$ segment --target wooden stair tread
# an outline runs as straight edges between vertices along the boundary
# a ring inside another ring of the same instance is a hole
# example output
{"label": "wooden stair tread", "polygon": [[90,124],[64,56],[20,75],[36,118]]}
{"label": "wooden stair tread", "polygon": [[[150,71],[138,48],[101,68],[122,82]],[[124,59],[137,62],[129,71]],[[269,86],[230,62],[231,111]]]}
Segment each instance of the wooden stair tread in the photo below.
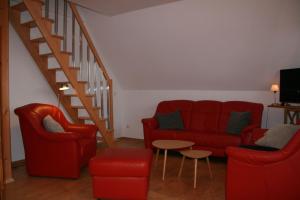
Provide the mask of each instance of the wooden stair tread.
{"label": "wooden stair tread", "polygon": [[24,2],[20,2],[22,3],[19,3],[11,7],[12,9],[20,11],[24,11],[28,9],[27,8]]}
{"label": "wooden stair tread", "polygon": [[[27,8],[24,2],[20,2],[22,3],[19,3],[11,7],[12,9],[17,10],[21,12],[28,10],[27,9]],[[39,3],[43,5],[44,5],[44,2],[40,0],[32,0]]]}
{"label": "wooden stair tread", "polygon": [[[50,53],[42,54],[40,54],[40,56],[45,57],[54,57],[54,55],[51,51]],[[66,54],[70,55],[73,53],[69,52],[61,51],[62,54]]]}
{"label": "wooden stair tread", "polygon": [[[70,84],[70,82],[68,81],[58,81],[60,82],[56,82],[56,84]],[[85,84],[88,82],[86,81],[77,81],[78,83]]]}
{"label": "wooden stair tread", "polygon": [[[85,94],[86,97],[94,97],[96,95],[94,94]],[[75,96],[79,96],[76,94],[63,94],[66,96],[72,96],[70,97]]]}
{"label": "wooden stair tread", "polygon": [[78,119],[83,120],[90,120],[92,119],[88,116],[79,116]]}
{"label": "wooden stair tread", "polygon": [[[42,43],[46,42],[46,39],[43,37],[38,37],[40,38],[31,39],[31,41],[35,42]],[[58,35],[53,35],[51,36],[61,40],[63,39],[63,37]],[[73,54],[71,52],[61,51],[62,53],[70,55]]]}
{"label": "wooden stair tread", "polygon": [[[83,106],[71,106],[72,108],[79,109],[87,109]],[[93,109],[97,109],[98,110],[102,108],[100,107],[93,107]]]}
{"label": "wooden stair tread", "polygon": [[[54,68],[48,68],[49,71],[62,71],[62,68],[58,67]],[[80,68],[78,67],[74,67],[70,66],[69,68],[72,70],[80,70]]]}
{"label": "wooden stair tread", "polygon": [[[35,21],[33,20],[31,21],[29,21],[21,24],[21,25],[26,26],[30,28],[37,27],[37,25]],[[52,23],[54,23],[54,20],[42,17],[44,18],[41,19],[48,21]]]}
{"label": "wooden stair tread", "polygon": [[44,37],[40,37],[40,38],[31,39],[32,42],[41,43],[46,42],[45,38]]}

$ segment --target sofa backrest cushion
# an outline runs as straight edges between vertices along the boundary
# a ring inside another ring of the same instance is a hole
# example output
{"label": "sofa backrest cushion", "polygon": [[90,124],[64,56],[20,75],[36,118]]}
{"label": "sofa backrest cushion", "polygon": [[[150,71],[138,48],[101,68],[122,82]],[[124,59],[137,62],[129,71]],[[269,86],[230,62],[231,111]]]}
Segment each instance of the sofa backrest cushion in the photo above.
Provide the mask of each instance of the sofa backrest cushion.
{"label": "sofa backrest cushion", "polygon": [[158,104],[156,111],[155,116],[158,114],[164,114],[172,112],[179,111],[181,115],[184,125],[185,130],[186,129],[189,127],[190,123],[190,119],[191,115],[190,115],[193,103],[193,101],[185,100],[173,100],[171,101],[163,101]]}
{"label": "sofa backrest cushion", "polygon": [[198,101],[194,102],[193,107],[191,113],[191,121],[189,129],[193,130],[206,131],[217,131],[219,117],[221,110],[222,106],[222,102],[216,101],[204,100],[206,101]]}
{"label": "sofa backrest cushion", "polygon": [[248,125],[256,124],[259,126],[261,125],[261,121],[263,109],[263,105],[258,103],[247,102],[241,101],[229,101],[227,102],[223,102],[222,107],[222,111],[221,109],[219,124],[218,126],[219,132],[226,132],[227,126],[228,126],[228,122],[231,114],[231,112],[251,112],[251,117],[250,124]]}

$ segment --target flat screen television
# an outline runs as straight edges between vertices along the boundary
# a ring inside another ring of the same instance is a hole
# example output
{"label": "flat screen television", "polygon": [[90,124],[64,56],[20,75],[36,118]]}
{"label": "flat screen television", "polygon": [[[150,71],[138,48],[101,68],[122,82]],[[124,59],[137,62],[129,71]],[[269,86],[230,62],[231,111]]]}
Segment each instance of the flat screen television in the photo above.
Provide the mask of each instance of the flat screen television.
{"label": "flat screen television", "polygon": [[280,70],[280,102],[285,103],[300,103],[300,68],[294,68],[292,69],[286,69]]}

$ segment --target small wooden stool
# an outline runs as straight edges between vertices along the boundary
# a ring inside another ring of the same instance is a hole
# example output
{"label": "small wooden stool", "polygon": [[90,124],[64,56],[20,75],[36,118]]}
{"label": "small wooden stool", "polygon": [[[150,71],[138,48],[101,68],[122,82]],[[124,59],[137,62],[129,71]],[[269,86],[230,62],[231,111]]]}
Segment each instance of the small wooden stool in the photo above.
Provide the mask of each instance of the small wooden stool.
{"label": "small wooden stool", "polygon": [[183,156],[179,172],[178,177],[180,177],[181,176],[184,163],[185,157],[191,158],[194,159],[195,163],[194,168],[194,188],[196,188],[197,174],[197,165],[198,159],[205,158],[206,158],[207,163],[209,171],[210,177],[211,178],[212,178],[212,174],[210,165],[209,161],[209,157],[212,153],[213,152],[202,150],[182,150],[184,151],[180,151],[180,152]]}

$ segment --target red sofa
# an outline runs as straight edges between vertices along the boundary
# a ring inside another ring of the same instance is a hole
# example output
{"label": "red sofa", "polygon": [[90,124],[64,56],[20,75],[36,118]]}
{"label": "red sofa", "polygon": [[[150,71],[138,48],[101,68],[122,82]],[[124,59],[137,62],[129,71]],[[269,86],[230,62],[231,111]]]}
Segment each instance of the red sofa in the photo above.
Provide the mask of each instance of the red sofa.
{"label": "red sofa", "polygon": [[[300,198],[300,153],[300,129],[283,149],[276,151],[259,151],[235,147],[228,147],[226,151],[228,158],[227,167],[226,190],[226,200],[276,200],[299,200]],[[252,142],[263,136],[266,129],[256,129],[253,133]]]}
{"label": "red sofa", "polygon": [[[29,175],[36,176],[61,177],[68,178],[78,178],[80,175],[80,168],[89,163],[90,158],[96,155],[96,136],[97,128],[93,125],[72,124],[68,122],[61,111],[56,107],[51,105],[34,103],[36,104],[29,104],[15,109],[15,113],[18,115],[21,128],[22,135],[25,153],[25,157],[26,169]],[[42,124],[42,120],[47,115],[51,115],[53,119],[54,119],[61,124],[65,131],[61,133],[51,133],[46,131]]]}
{"label": "red sofa", "polygon": [[[212,155],[221,157],[225,156],[225,148],[228,146],[238,146],[242,144],[249,144],[252,130],[261,126],[263,106],[262,104],[239,101],[232,101],[224,102],[205,100],[201,101],[179,100],[174,100],[172,101],[163,101],[158,104],[155,114],[152,118],[142,119],[144,134],[144,141],[146,148],[153,148],[152,141],[160,139],[170,139],[187,140],[195,142],[194,149],[212,150]],[[250,125],[243,129],[241,135],[233,135],[226,133],[227,124],[232,111],[241,112],[251,112],[251,120]],[[179,110],[184,124],[184,130],[159,130],[158,123],[155,117],[156,114],[160,113],[160,114],[173,112]]]}

